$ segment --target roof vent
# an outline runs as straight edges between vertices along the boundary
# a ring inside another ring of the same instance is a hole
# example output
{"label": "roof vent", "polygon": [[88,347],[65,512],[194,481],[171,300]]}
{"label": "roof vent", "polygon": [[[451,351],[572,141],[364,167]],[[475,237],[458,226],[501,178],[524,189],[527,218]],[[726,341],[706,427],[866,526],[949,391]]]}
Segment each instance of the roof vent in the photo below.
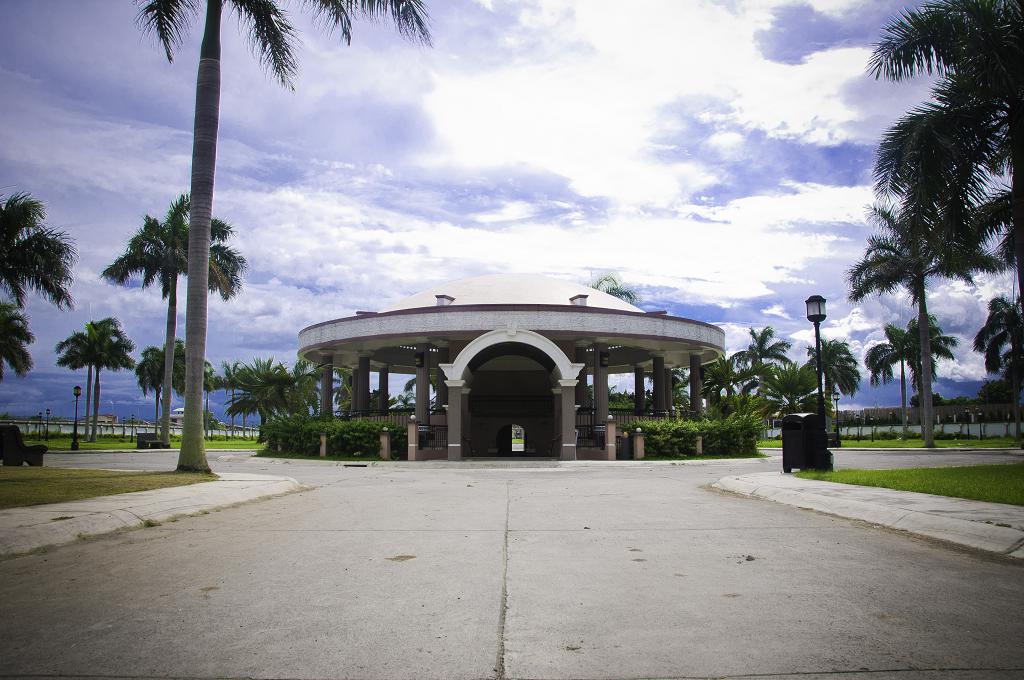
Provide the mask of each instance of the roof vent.
{"label": "roof vent", "polygon": [[578,294],[570,298],[570,301],[573,306],[587,306],[587,300],[589,296],[585,294]]}
{"label": "roof vent", "polygon": [[435,295],[436,301],[436,306],[440,307],[449,306],[453,302],[455,298],[451,296],[443,294]]}
{"label": "roof vent", "polygon": [[366,316],[375,315],[378,313],[374,311],[366,311],[358,310],[354,313],[358,316]]}

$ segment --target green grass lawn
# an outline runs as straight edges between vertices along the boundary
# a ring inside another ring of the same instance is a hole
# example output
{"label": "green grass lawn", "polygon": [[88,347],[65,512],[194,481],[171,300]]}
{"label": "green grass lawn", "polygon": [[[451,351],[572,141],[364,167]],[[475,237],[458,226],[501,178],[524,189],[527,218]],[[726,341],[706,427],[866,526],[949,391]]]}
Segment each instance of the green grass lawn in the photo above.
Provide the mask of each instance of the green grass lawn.
{"label": "green grass lawn", "polygon": [[110,471],[106,470],[50,468],[46,467],[8,467],[0,467],[0,509],[61,502],[125,493],[186,485],[215,480],[218,476],[207,473]]}
{"label": "green grass lawn", "polygon": [[856,485],[880,487],[938,495],[1017,505],[1024,505],[1024,463],[1020,464],[988,465],[961,467],[897,469],[893,470],[871,470],[847,469],[830,472],[814,471],[799,471],[797,477]]}
{"label": "green grass lawn", "polygon": [[[1021,447],[1021,442],[1010,437],[979,439],[952,440],[936,440],[935,444],[936,448],[1017,448]],[[923,441],[919,439],[913,439],[901,440],[897,439],[885,440],[853,440],[843,439],[843,447],[848,448],[923,448]],[[757,443],[760,448],[781,448],[781,440],[761,440]]]}
{"label": "green grass lawn", "polygon": [[[78,451],[115,450],[136,450],[137,439],[133,437],[108,436],[98,436],[96,442],[86,442],[80,435],[79,440],[80,447]],[[254,438],[222,438],[206,441],[206,449],[255,449],[262,445]],[[59,438],[52,436],[47,441],[37,437],[24,437],[26,445],[41,444],[48,446],[50,452],[71,452],[71,435],[63,435]],[[180,448],[181,436],[172,436],[171,441],[172,450]]]}

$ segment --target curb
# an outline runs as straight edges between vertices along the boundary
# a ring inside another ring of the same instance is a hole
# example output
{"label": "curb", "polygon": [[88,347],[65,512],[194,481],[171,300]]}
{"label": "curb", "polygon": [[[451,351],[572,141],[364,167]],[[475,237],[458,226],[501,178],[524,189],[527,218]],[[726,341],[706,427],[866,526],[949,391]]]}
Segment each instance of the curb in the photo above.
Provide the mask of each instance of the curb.
{"label": "curb", "polygon": [[[935,496],[870,487],[853,487],[858,489],[869,488],[873,494],[888,496],[889,503],[864,500],[851,497],[851,485],[813,480],[800,480],[801,485],[815,487],[815,491],[786,487],[782,484],[771,484],[773,478],[783,473],[760,473],[753,475],[723,477],[711,486],[717,489],[751,497],[755,497],[904,531],[1019,559],[1024,559],[1024,530],[906,508],[900,505],[900,497],[943,498]],[[998,506],[1000,504],[966,501],[978,507]]]}
{"label": "curb", "polygon": [[[422,461],[388,460],[353,460],[343,461],[319,460],[315,458],[300,459],[246,456],[246,462],[253,464],[288,465],[294,462],[343,467],[362,468],[383,468],[417,470],[421,471],[467,469],[564,469],[589,467],[596,468],[636,468],[662,466],[722,466],[735,464],[741,462],[754,462],[766,464],[778,464],[779,456],[771,456],[763,458],[710,458],[703,460],[621,460],[613,461],[591,460],[564,461],[552,459],[520,460],[467,459],[458,461],[450,461],[443,459]],[[232,460],[232,456],[224,456],[219,460]]]}
{"label": "curb", "polygon": [[23,507],[0,510],[0,557],[9,557],[43,548],[68,544],[80,539],[201,513],[242,503],[291,493],[306,488],[290,477],[236,473],[219,473],[220,480],[197,484],[86,499],[62,503]]}

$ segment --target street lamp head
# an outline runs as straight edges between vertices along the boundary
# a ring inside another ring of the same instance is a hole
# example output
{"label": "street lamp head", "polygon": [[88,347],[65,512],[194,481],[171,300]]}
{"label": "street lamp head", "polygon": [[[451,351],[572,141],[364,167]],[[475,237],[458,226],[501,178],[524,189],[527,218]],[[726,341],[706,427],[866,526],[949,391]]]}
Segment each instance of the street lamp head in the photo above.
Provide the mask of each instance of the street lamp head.
{"label": "street lamp head", "polygon": [[806,309],[806,318],[813,323],[819,323],[826,318],[826,299],[819,295],[813,295],[805,301]]}
{"label": "street lamp head", "polygon": [[76,398],[80,397],[82,390],[80,386],[75,386],[73,389],[73,393]]}

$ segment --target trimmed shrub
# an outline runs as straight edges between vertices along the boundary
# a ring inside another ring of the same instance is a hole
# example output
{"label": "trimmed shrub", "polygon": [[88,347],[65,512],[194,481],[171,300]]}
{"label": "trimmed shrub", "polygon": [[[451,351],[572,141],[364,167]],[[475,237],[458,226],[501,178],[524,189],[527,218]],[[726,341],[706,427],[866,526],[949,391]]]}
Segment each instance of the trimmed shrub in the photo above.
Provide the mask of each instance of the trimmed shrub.
{"label": "trimmed shrub", "polygon": [[304,415],[287,417],[276,418],[264,424],[261,429],[260,440],[265,441],[270,451],[280,451],[292,454],[315,456],[319,454],[320,434],[327,433],[327,455],[372,457],[380,455],[380,432],[387,426],[391,434],[392,453],[403,451],[407,444],[407,435],[405,429],[391,424],[367,420],[323,420]]}
{"label": "trimmed shrub", "polygon": [[660,419],[638,421],[633,427],[640,427],[645,435],[645,451],[653,455],[695,455],[697,437],[703,437],[703,455],[753,454],[757,454],[757,443],[762,431],[761,418],[734,414],[722,419],[704,419],[695,421]]}

